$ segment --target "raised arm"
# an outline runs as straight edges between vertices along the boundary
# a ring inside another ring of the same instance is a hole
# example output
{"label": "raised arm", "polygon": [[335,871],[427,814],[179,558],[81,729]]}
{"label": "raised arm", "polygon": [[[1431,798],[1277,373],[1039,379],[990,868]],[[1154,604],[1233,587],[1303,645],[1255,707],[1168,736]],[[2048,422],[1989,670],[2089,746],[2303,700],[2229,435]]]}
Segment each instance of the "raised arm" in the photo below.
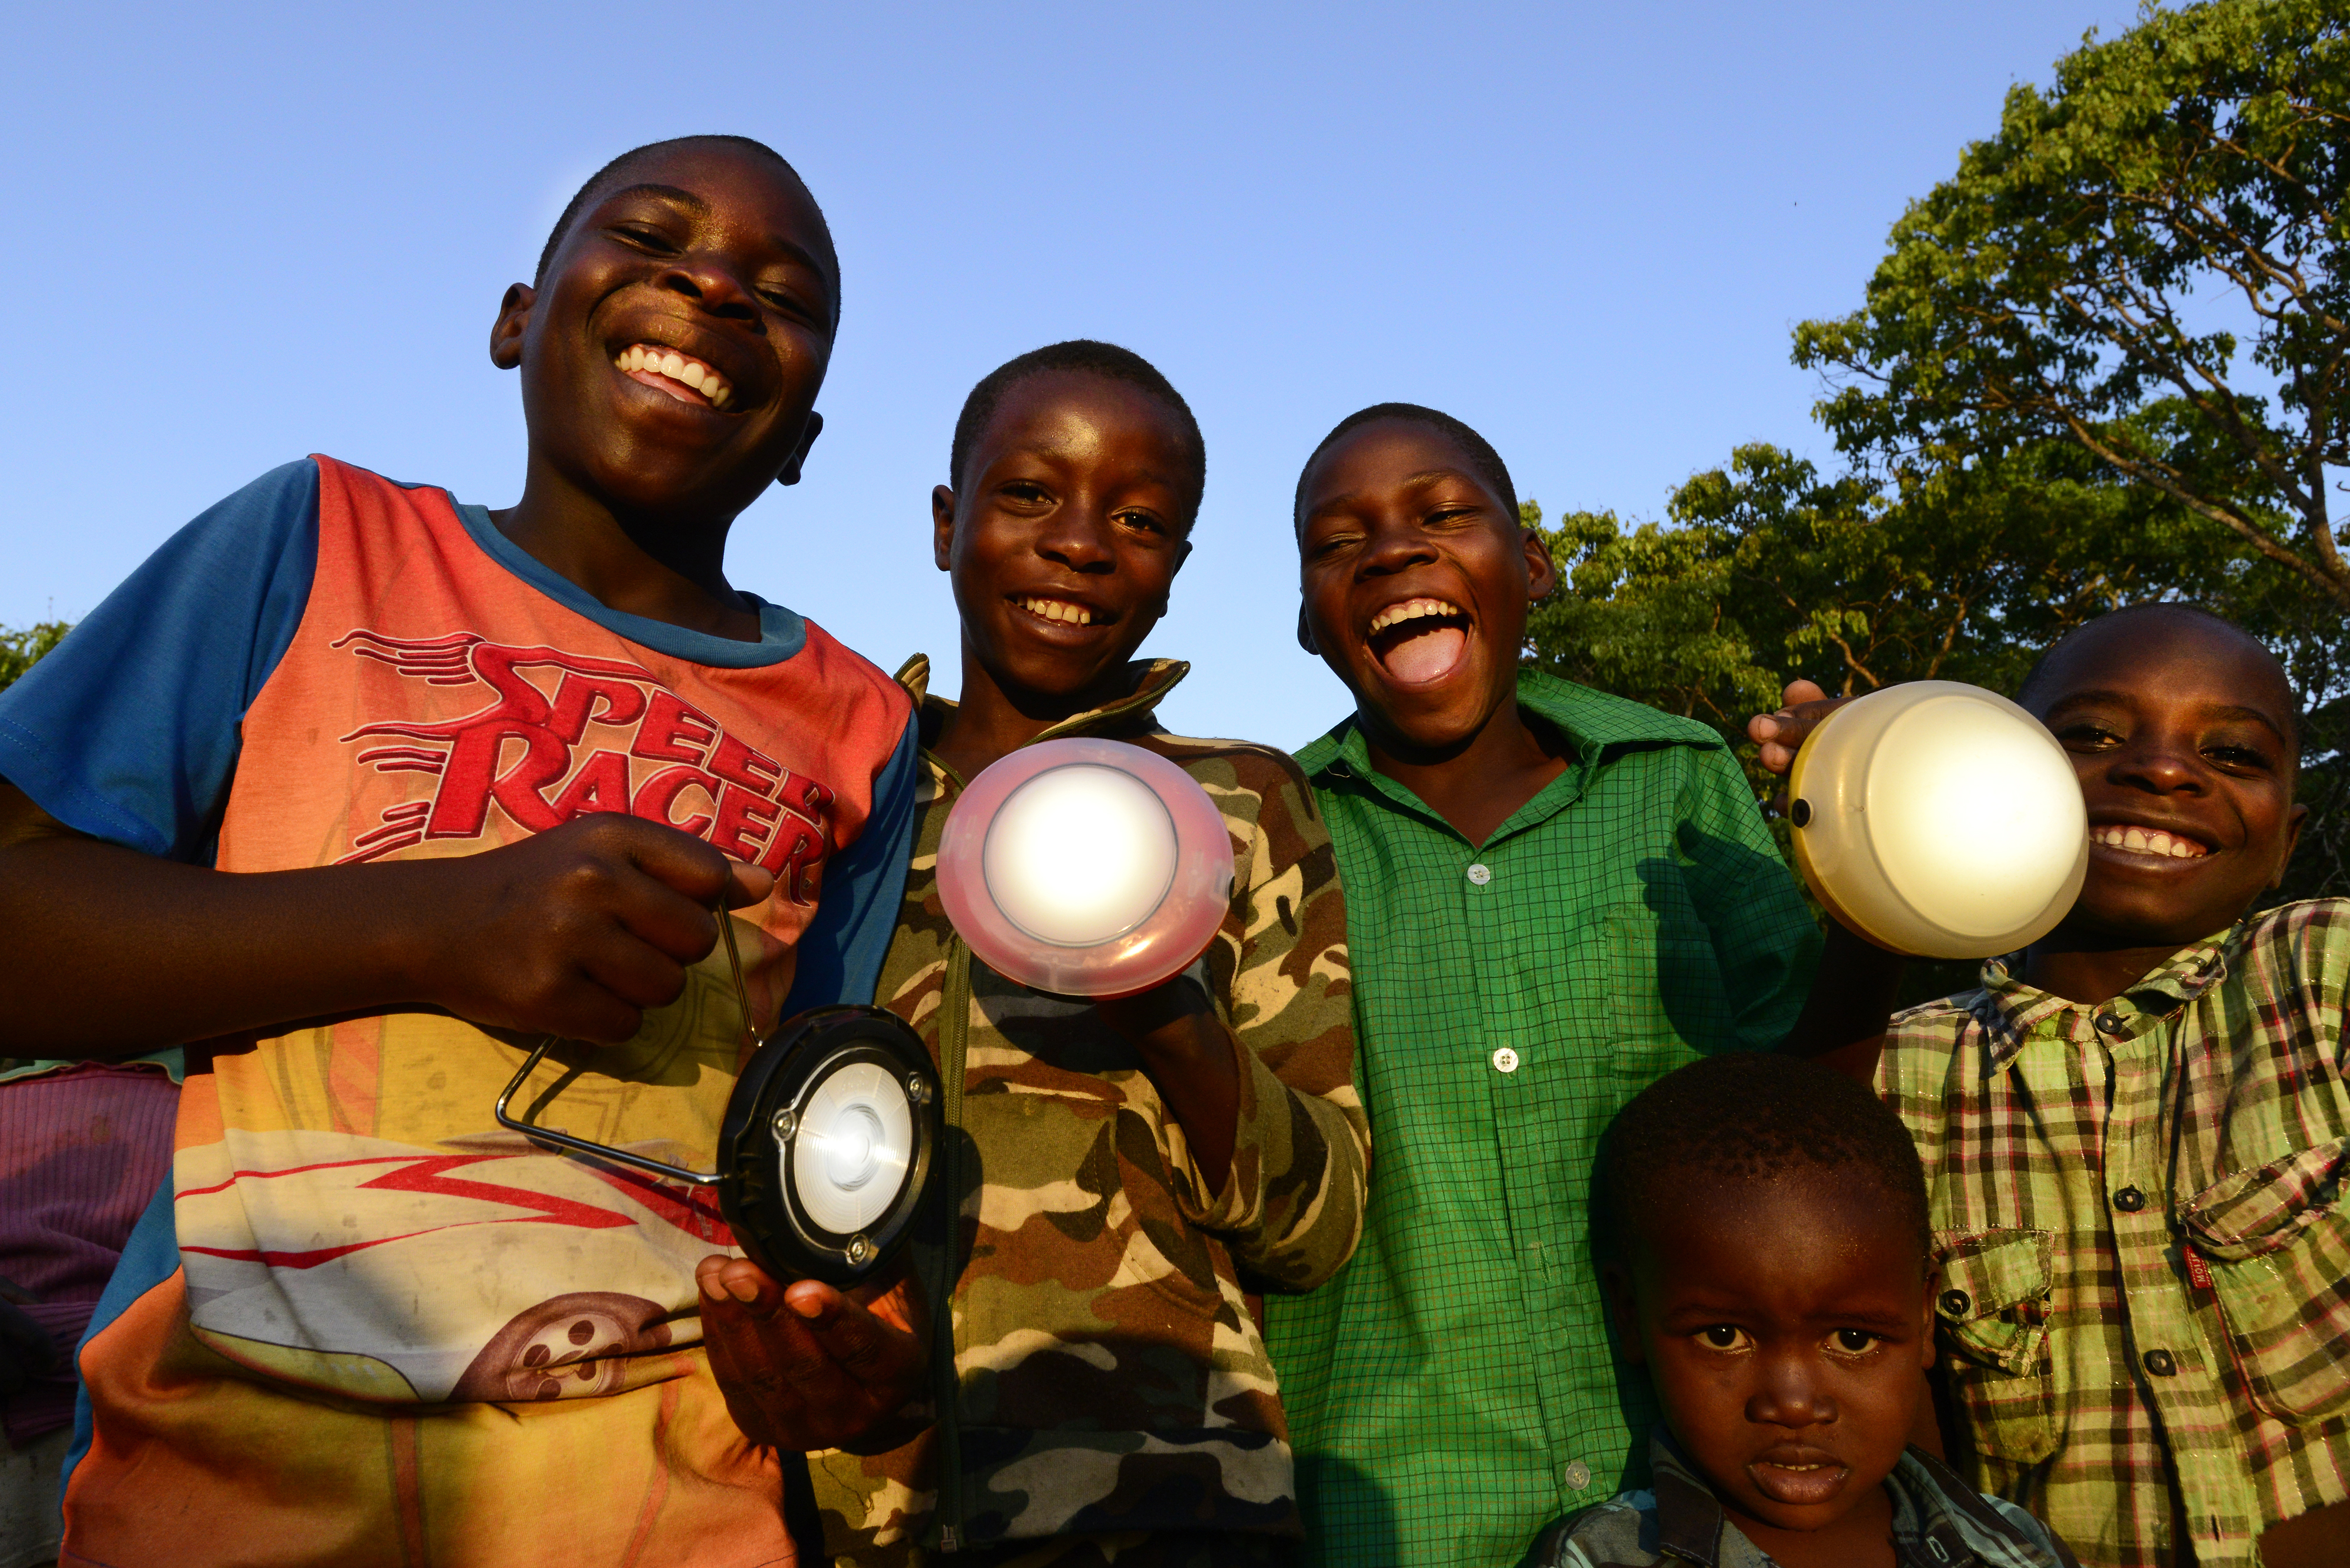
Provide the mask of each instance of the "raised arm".
{"label": "raised arm", "polygon": [[1170,1138],[1168,1151],[1179,1203],[1192,1222],[1223,1236],[1239,1262],[1263,1282],[1286,1290],[1309,1290],[1346,1263],[1359,1239],[1370,1156],[1367,1124],[1353,1080],[1354,1038],[1351,985],[1346,958],[1344,901],[1326,829],[1313,807],[1309,784],[1287,759],[1250,759],[1251,774],[1227,799],[1227,819],[1241,832],[1232,803],[1253,794],[1256,811],[1236,867],[1243,933],[1236,943],[1220,940],[1206,967],[1223,992],[1229,1027],[1217,1025],[1234,1087],[1230,1168],[1219,1181],[1200,1147]]}

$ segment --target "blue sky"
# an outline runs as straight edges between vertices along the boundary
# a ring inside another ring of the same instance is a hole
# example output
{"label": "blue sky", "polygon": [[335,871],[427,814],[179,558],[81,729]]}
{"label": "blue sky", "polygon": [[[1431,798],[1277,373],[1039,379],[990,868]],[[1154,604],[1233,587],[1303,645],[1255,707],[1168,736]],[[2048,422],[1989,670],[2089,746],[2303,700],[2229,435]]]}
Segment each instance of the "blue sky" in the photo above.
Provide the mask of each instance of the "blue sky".
{"label": "blue sky", "polygon": [[734,581],[805,611],[885,667],[928,650],[949,693],[958,678],[951,601],[928,555],[928,501],[969,384],[1011,354],[1072,335],[1120,340],[1157,361],[1194,404],[1207,437],[1211,474],[1194,555],[1149,651],[1192,659],[1196,671],[1163,711],[1172,728],[1300,745],[1345,711],[1344,689],[1295,646],[1287,498],[1305,453],[1347,411],[1388,398],[1437,404],[1481,427],[1544,506],[1657,515],[1670,487],[1753,439],[1831,456],[1807,413],[1819,386],[1786,360],[1794,322],[1854,307],[1892,221],[1991,128],[2012,81],[2042,80],[2087,27],[2125,28],[2136,7],[2074,0],[1866,5],[721,6],[34,7],[15,18],[0,82],[17,222],[0,286],[29,313],[0,402],[0,456],[20,498],[0,541],[0,626],[82,615],[175,526],[260,472],[314,449],[496,507],[518,493],[524,441],[514,381],[487,363],[486,334],[502,289],[528,274],[548,225],[577,182],[615,151],[660,136],[717,130],[759,136],[795,161],[828,212],[844,261],[846,314],[806,482],[745,514],[729,563]]}

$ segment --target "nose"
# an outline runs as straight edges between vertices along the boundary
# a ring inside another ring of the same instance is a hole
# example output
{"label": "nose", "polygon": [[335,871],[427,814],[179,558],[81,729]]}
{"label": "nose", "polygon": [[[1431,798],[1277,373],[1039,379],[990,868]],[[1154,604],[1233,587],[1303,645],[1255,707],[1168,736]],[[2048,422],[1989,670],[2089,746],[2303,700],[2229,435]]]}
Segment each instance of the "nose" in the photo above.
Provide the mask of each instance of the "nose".
{"label": "nose", "polygon": [[2108,763],[2107,777],[2111,782],[2156,794],[2202,794],[2205,784],[2202,762],[2191,741],[2153,729],[2144,729],[2132,735]]}
{"label": "nose", "polygon": [[722,319],[756,321],[760,315],[754,298],[727,268],[712,256],[688,256],[662,272],[658,286],[692,300],[704,311]]}
{"label": "nose", "polygon": [[1115,569],[1115,557],[1107,535],[1108,519],[1085,496],[1071,496],[1049,514],[1038,534],[1035,547],[1039,555],[1079,574],[1104,574]]}
{"label": "nose", "polygon": [[1396,574],[1415,566],[1428,564],[1437,559],[1436,552],[1418,527],[1395,521],[1376,525],[1367,546],[1357,558],[1359,575],[1369,577]]}
{"label": "nose", "polygon": [[1832,1423],[1837,1418],[1837,1407],[1805,1358],[1795,1355],[1772,1357],[1760,1367],[1761,1376],[1746,1404],[1745,1414],[1750,1422],[1791,1428]]}

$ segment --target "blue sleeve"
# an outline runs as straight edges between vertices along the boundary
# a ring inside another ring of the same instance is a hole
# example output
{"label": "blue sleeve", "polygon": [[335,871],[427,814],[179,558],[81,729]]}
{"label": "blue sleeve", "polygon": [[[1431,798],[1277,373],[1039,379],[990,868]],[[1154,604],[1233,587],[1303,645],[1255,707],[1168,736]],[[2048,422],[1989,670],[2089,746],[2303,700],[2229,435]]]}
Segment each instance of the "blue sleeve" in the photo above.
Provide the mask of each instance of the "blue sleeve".
{"label": "blue sleeve", "polygon": [[307,608],[317,556],[319,472],[307,459],[276,469],[208,510],[174,535],[53,649],[0,696],[0,773],[55,819],[80,832],[159,857],[208,864],[240,749],[242,717],[289,645]]}
{"label": "blue sleeve", "polygon": [[816,915],[800,940],[795,978],[781,1015],[787,1018],[810,1008],[837,1002],[869,1003],[874,1000],[882,964],[896,928],[910,859],[919,768],[919,709],[911,714],[894,754],[875,783],[873,811],[857,842],[827,866]]}

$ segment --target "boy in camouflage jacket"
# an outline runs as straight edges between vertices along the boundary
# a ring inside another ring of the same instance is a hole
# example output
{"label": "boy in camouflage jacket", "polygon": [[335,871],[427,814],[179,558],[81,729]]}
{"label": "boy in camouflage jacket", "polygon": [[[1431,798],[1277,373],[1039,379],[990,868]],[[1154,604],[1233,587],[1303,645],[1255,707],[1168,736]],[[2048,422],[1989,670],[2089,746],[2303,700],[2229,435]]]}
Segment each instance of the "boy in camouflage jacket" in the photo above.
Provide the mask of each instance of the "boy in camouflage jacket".
{"label": "boy in camouflage jacket", "polygon": [[[1344,909],[1327,836],[1295,763],[1268,747],[1164,733],[1152,710],[1189,667],[1129,658],[1159,616],[1199,501],[1203,462],[1198,427],[1174,389],[1136,355],[1081,341],[1023,355],[979,383],[957,424],[950,487],[933,493],[938,565],[951,572],[962,626],[963,702],[928,696],[926,658],[900,672],[920,706],[922,756],[914,860],[878,997],[921,1033],[941,1063],[948,1122],[933,1231],[917,1239],[913,1264],[939,1315],[937,1397],[920,1429],[885,1452],[810,1456],[827,1560],[861,1564],[928,1561],[1063,1568],[1280,1563],[1299,1532],[1289,1447],[1255,1293],[1311,1290],[1347,1261],[1359,1235],[1369,1137],[1355,1087]],[[1237,873],[1230,908],[1209,953],[1185,975],[1139,998],[1092,1003],[1026,990],[976,961],[943,915],[934,875],[942,825],[962,787],[988,763],[1024,743],[1078,733],[1127,741],[1177,762],[1218,801],[1233,842]]]}

